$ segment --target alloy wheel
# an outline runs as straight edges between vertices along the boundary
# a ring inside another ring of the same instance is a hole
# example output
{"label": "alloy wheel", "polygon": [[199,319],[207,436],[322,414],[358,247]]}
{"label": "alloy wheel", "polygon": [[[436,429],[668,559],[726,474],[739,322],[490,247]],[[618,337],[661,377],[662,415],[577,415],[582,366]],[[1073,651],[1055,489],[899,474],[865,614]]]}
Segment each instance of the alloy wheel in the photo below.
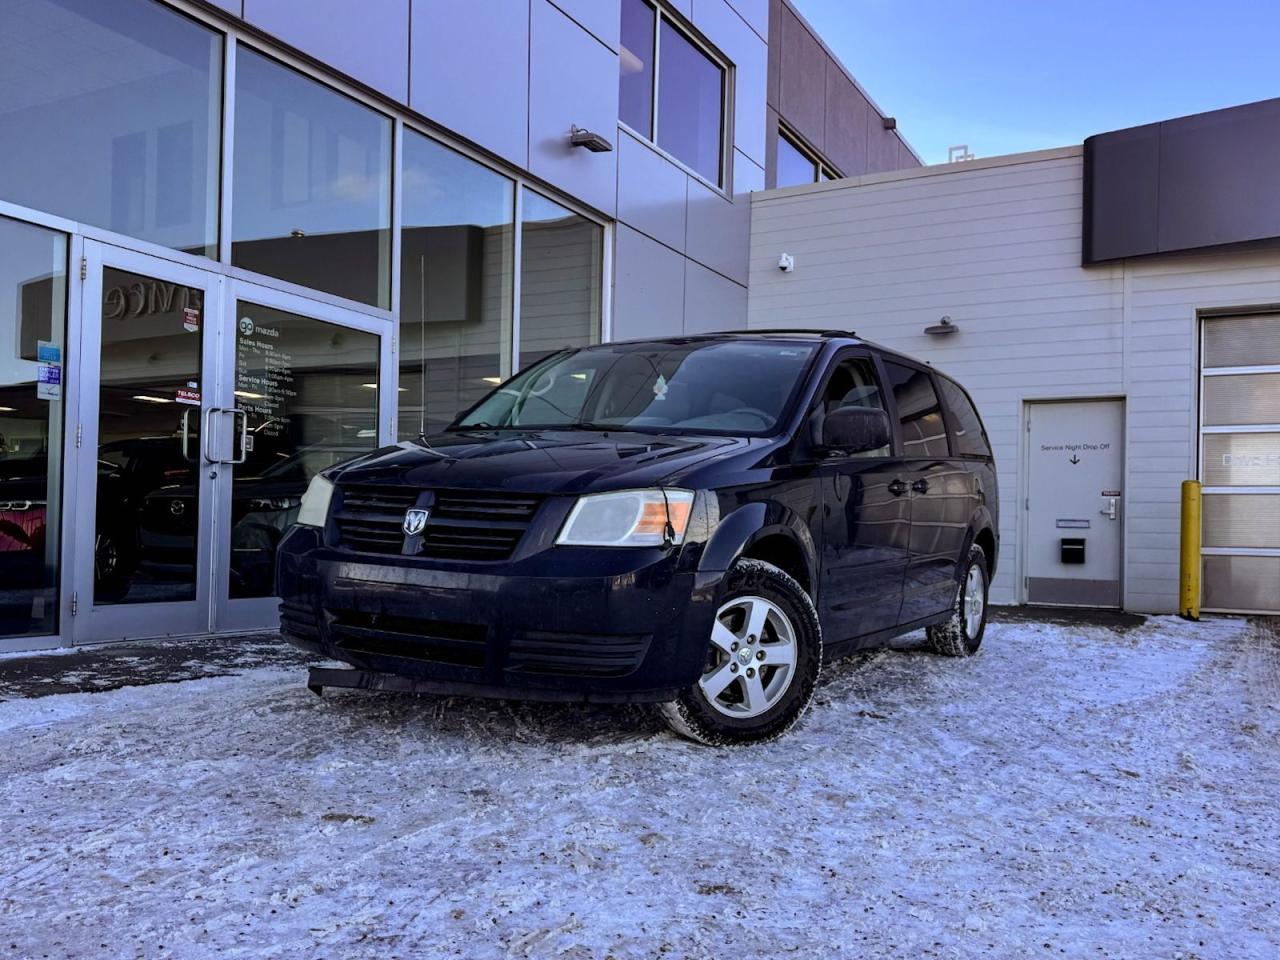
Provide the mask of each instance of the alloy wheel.
{"label": "alloy wheel", "polygon": [[95,539],[95,546],[94,561],[96,578],[100,581],[107,579],[115,573],[119,565],[119,551],[114,538],[106,534],[98,533]]}
{"label": "alloy wheel", "polygon": [[744,719],[759,716],[779,702],[788,690],[796,673],[797,647],[793,625],[779,606],[759,596],[745,596],[731,599],[718,610],[712,632],[708,665],[698,683],[708,703],[718,712],[730,717]]}
{"label": "alloy wheel", "polygon": [[963,591],[961,612],[964,619],[966,635],[969,639],[977,636],[983,621],[985,602],[985,591],[984,576],[980,566],[975,563],[970,566]]}

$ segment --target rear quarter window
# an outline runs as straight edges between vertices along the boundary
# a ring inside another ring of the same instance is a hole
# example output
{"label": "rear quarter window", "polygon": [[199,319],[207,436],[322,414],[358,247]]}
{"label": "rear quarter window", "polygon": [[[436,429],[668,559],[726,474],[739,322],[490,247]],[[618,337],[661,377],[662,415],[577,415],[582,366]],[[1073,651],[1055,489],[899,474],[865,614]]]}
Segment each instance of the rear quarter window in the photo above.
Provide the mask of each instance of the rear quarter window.
{"label": "rear quarter window", "polygon": [[946,406],[950,414],[950,424],[952,435],[952,447],[957,455],[991,456],[991,450],[981,421],[973,404],[965,392],[956,384],[943,377],[938,377],[938,383]]}

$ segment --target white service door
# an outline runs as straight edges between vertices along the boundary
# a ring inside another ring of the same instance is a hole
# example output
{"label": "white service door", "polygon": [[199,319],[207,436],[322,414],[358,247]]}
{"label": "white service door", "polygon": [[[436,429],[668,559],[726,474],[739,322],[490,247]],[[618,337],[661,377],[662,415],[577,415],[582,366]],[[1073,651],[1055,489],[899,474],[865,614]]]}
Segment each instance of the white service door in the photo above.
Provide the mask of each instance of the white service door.
{"label": "white service door", "polygon": [[1026,505],[1025,601],[1029,603],[1118,608],[1121,604],[1121,559],[1123,520],[1123,402],[1118,400],[1030,403],[1027,408],[1029,436],[1028,480]]}

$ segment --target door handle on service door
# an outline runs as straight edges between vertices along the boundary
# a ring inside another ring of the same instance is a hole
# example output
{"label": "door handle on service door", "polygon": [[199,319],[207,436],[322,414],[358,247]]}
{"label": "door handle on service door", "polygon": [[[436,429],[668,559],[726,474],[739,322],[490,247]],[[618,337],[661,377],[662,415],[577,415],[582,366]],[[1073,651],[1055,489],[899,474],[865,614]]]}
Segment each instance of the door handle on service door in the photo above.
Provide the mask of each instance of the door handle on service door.
{"label": "door handle on service door", "polygon": [[1106,516],[1112,520],[1116,520],[1118,515],[1117,512],[1117,502],[1118,498],[1113,497],[1108,498],[1109,506],[1099,511],[1100,515]]}

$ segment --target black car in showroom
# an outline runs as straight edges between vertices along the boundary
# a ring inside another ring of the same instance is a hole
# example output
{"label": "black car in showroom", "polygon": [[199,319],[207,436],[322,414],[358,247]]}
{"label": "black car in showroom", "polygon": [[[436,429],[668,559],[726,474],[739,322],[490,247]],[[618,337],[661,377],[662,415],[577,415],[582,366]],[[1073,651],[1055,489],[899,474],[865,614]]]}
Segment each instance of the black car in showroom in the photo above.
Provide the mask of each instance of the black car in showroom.
{"label": "black car in showroom", "polygon": [[527,699],[653,702],[676,732],[711,744],[756,741],[778,735],[797,720],[811,699],[822,662],[920,628],[938,653],[965,657],[981,644],[998,549],[997,482],[990,446],[975,407],[963,387],[928,366],[840,331],[757,331],[615,343],[555,353],[514,376],[456,419],[444,433],[388,447],[322,472],[308,486],[296,522],[279,545],[277,583],[285,638],[357,669],[312,671],[312,688],[334,685]]}

